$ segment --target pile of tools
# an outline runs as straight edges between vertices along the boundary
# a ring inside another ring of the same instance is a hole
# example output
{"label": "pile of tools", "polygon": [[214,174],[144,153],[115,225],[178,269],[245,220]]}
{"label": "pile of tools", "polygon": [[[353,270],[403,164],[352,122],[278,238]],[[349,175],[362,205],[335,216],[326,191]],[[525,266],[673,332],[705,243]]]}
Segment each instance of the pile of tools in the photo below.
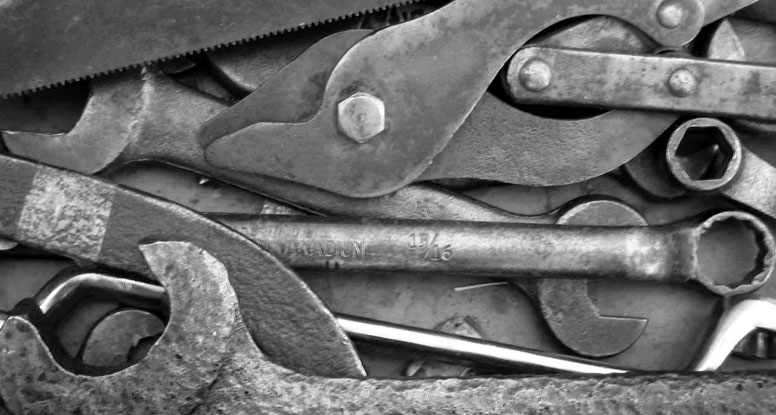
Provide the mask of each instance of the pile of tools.
{"label": "pile of tools", "polygon": [[330,0],[298,3],[278,0],[93,1],[21,0],[0,4],[0,135],[3,145],[0,154],[0,413],[533,413],[592,414],[776,413],[776,243],[776,1],[768,0],[486,0]]}

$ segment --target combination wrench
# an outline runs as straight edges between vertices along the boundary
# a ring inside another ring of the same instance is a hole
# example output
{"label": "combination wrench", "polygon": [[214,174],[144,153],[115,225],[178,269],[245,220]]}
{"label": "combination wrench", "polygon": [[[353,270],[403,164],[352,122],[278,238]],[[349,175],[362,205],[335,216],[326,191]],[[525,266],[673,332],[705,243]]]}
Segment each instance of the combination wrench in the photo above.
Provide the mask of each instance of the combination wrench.
{"label": "combination wrench", "polygon": [[[776,245],[768,228],[754,216],[742,212],[728,211],[677,224],[651,227],[594,227],[468,222],[420,221],[366,219],[355,220],[293,216],[252,217],[247,220],[225,216],[216,219],[252,239],[295,269],[317,269],[454,273],[512,278],[536,277],[619,278],[632,280],[682,283],[693,281],[715,294],[725,296],[750,292],[763,284],[773,268]],[[759,248],[752,258],[755,263],[753,269],[745,271],[736,282],[715,280],[704,266],[699,251],[705,234],[725,222],[737,222],[749,229]]]}

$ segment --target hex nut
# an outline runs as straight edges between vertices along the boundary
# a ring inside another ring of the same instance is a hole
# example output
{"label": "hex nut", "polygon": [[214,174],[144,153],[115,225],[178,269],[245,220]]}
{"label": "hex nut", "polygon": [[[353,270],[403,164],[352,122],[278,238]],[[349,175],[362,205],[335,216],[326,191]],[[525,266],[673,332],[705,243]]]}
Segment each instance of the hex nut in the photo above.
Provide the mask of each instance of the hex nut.
{"label": "hex nut", "polygon": [[[697,118],[685,122],[675,129],[670,138],[666,150],[666,159],[671,175],[682,185],[687,189],[702,192],[711,192],[716,191],[729,184],[737,175],[740,169],[742,160],[742,149],[741,144],[734,130],[726,124],[718,120],[709,118]],[[698,177],[683,164],[683,157],[678,153],[689,133],[692,129],[708,129],[713,131],[711,139],[715,140],[723,157],[719,166],[713,167],[714,172],[709,172],[704,176]]]}
{"label": "hex nut", "polygon": [[339,103],[337,108],[338,126],[341,132],[353,140],[358,143],[363,143],[380,134],[385,130],[385,107],[383,102],[378,98],[368,93],[358,92],[343,100]]}

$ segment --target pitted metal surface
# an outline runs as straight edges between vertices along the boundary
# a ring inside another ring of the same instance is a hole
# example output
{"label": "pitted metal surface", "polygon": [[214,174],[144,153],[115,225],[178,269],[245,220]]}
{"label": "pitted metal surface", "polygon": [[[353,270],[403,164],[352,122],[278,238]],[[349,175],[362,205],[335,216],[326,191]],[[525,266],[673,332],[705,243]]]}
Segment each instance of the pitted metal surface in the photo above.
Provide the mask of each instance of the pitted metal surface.
{"label": "pitted metal surface", "polygon": [[[548,3],[458,0],[345,4],[226,0],[215,13],[212,0],[163,1],[150,7],[78,0],[81,6],[19,0],[5,5],[9,75],[0,85],[0,96],[84,78],[79,84],[1,102],[0,203],[0,413],[537,413],[558,414],[770,413],[774,411],[774,258],[772,108],[776,34],[772,0],[553,0]],[[429,330],[443,320],[461,322],[470,338]],[[412,378],[412,372],[453,377]],[[107,6],[124,14],[100,16]],[[417,372],[418,362],[440,362]]]}
{"label": "pitted metal surface", "polygon": [[[143,275],[148,275],[148,268],[135,246],[143,241],[162,240],[177,237],[199,242],[220,257],[230,271],[230,277],[240,289],[240,304],[246,308],[242,313],[256,340],[267,352],[286,364],[311,372],[357,376],[363,374],[363,369],[351,344],[323,304],[308,287],[276,259],[240,235],[182,207],[148,197],[97,179],[1,155],[0,162],[3,166],[0,184],[5,197],[0,204],[0,233],[5,237],[29,246]],[[65,210],[57,210],[58,195],[61,189],[40,185],[39,178],[53,178],[68,185],[67,189],[99,189],[102,195],[111,195],[110,211],[105,204],[95,206],[83,205],[78,217]],[[37,202],[33,210],[41,226],[34,228],[20,227],[21,219],[31,215],[27,201],[32,193]],[[106,223],[100,230],[101,238],[79,237],[63,245],[61,235],[94,235],[95,224]],[[36,229],[40,229],[47,238],[28,235]],[[307,342],[296,342],[300,336],[305,336]],[[40,193],[41,189],[53,189],[49,192]],[[271,332],[272,336],[261,334]]]}
{"label": "pitted metal surface", "polygon": [[[170,293],[172,317],[165,332],[146,358],[130,368],[105,376],[93,377],[75,374],[57,364],[33,323],[21,316],[11,316],[1,330],[3,341],[0,356],[3,368],[1,388],[5,406],[12,410],[52,413],[64,410],[98,413],[106,410],[151,413],[176,411],[190,413],[228,412],[325,413],[334,410],[346,413],[381,412],[406,413],[444,413],[461,412],[500,413],[512,411],[549,411],[574,414],[615,413],[658,414],[669,410],[675,413],[760,413],[774,409],[773,383],[763,374],[737,374],[612,376],[603,378],[565,378],[553,377],[444,379],[404,381],[384,380],[328,379],[294,373],[269,362],[251,342],[237,312],[236,297],[229,284],[226,268],[212,256],[191,244],[176,242],[159,242],[141,247],[150,267]],[[206,311],[199,305],[204,298],[220,298]],[[210,352],[199,359],[190,359],[198,355],[191,347]],[[25,383],[29,375],[34,389],[15,387]],[[174,375],[186,375],[187,382],[181,382]],[[193,337],[201,339],[194,347]],[[128,392],[135,399],[125,400]]]}

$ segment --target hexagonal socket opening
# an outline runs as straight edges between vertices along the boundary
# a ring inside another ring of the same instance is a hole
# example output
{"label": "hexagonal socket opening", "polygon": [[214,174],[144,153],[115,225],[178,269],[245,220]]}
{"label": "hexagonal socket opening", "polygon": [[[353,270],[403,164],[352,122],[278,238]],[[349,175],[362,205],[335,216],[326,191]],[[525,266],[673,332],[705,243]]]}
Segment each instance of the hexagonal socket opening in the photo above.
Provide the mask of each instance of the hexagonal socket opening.
{"label": "hexagonal socket opening", "polygon": [[670,138],[666,150],[666,159],[668,167],[675,180],[687,189],[704,192],[717,191],[731,183],[735,178],[740,170],[743,157],[743,151],[735,131],[726,124],[716,119],[708,118],[698,118],[687,121],[676,128]]}
{"label": "hexagonal socket opening", "polygon": [[691,180],[696,181],[718,180],[724,177],[735,154],[735,151],[719,128],[715,127],[688,127],[676,150],[676,159],[682,169]]}

